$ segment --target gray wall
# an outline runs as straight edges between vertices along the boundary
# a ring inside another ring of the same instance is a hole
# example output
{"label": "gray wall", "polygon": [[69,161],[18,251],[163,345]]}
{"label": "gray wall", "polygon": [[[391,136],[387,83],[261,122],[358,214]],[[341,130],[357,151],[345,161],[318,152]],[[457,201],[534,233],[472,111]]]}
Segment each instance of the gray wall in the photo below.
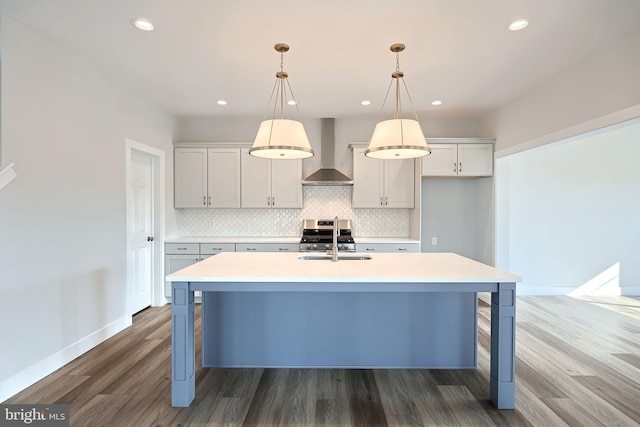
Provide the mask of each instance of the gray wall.
{"label": "gray wall", "polygon": [[640,177],[637,166],[640,159],[640,118],[559,142],[498,159],[496,192],[498,196],[498,266],[524,277],[519,292],[529,294],[562,294],[599,295],[640,294],[640,266],[638,252],[640,241]]}
{"label": "gray wall", "polygon": [[[638,228],[640,186],[635,173],[639,157],[637,140],[623,144],[617,135],[599,130],[640,116],[640,86],[637,79],[640,66],[640,29],[624,36],[503,107],[480,122],[480,133],[484,136],[496,136],[496,266],[525,277],[520,293],[541,294],[568,293],[587,283],[593,284],[610,274],[613,286],[600,288],[599,293],[622,285],[622,292],[629,295],[640,295],[640,277],[630,261],[634,256],[637,264]],[[593,142],[591,131],[596,131],[598,144]],[[588,286],[579,291],[596,292]],[[619,277],[615,277],[615,268],[620,268]]]}
{"label": "gray wall", "polygon": [[640,115],[640,84],[638,84],[638,74],[640,67],[640,29],[616,40],[590,56],[563,71],[484,118],[479,123],[480,135],[486,137],[496,137],[496,151],[499,156],[559,140],[592,130],[598,127]]}
{"label": "gray wall", "polygon": [[[170,114],[139,99],[132,88],[124,86],[82,59],[74,52],[47,39],[4,14],[2,18],[2,52],[3,158],[5,162],[14,162],[18,177],[0,193],[0,322],[3,326],[0,330],[0,402],[125,326],[130,319],[126,312],[126,282],[125,137],[167,151],[167,187],[172,188],[172,138],[174,119]],[[174,228],[173,209],[167,209],[167,223]]]}
{"label": "gray wall", "polygon": [[[493,178],[478,178],[468,179],[446,178],[429,178],[422,178],[422,186],[421,239],[423,252],[454,252],[484,263],[493,264],[493,212],[492,208]],[[437,245],[432,244],[433,237],[437,237]]]}

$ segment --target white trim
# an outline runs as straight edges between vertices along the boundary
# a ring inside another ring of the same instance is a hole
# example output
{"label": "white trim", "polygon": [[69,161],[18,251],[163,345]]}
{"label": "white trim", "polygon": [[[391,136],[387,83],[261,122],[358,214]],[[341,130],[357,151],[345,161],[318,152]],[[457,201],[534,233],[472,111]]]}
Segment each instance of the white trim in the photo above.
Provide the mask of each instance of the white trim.
{"label": "white trim", "polygon": [[9,377],[0,382],[0,402],[4,401],[19,392],[30,386],[73,360],[131,325],[131,316],[124,316],[61,350]]}
{"label": "white trim", "polygon": [[14,163],[11,163],[3,169],[0,170],[0,190],[1,190],[7,186],[11,181],[17,177],[16,173],[13,169]]}
{"label": "white trim", "polygon": [[576,136],[602,128],[636,118],[640,116],[640,104],[621,110],[557,131],[495,152],[495,158],[503,157],[551,143]]}
{"label": "white trim", "polygon": [[[524,286],[520,285],[516,287],[517,296],[567,296],[580,287],[562,286]],[[635,297],[640,296],[640,287],[619,287],[620,295],[611,294],[610,296],[620,296]],[[606,295],[602,295],[598,294],[598,296],[608,296]]]}
{"label": "white trim", "polygon": [[237,142],[219,141],[173,141],[174,148],[226,148],[224,149],[233,148],[251,148],[254,142],[245,142],[241,141]]}
{"label": "white trim", "polygon": [[127,269],[127,292],[125,296],[126,300],[127,314],[132,315],[128,298],[130,286],[129,279],[129,273],[132,263],[129,255],[130,237],[128,231],[131,220],[128,208],[131,204],[131,196],[129,186],[130,179],[131,153],[135,151],[153,156],[153,177],[154,185],[153,189],[154,207],[154,266],[152,296],[152,306],[160,306],[166,304],[167,300],[164,294],[164,247],[163,243],[165,238],[165,191],[166,185],[165,180],[166,156],[165,152],[154,147],[129,139],[125,137],[125,164],[126,220],[127,227],[125,231],[126,237]]}

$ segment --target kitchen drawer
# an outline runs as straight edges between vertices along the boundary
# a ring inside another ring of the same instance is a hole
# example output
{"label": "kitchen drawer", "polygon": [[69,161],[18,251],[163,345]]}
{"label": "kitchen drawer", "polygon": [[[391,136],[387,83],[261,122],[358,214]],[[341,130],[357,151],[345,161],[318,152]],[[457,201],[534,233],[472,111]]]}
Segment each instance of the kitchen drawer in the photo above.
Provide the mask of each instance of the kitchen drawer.
{"label": "kitchen drawer", "polygon": [[196,243],[165,243],[165,254],[172,254],[181,255],[185,254],[192,255],[190,254],[199,255],[200,253],[200,244]]}
{"label": "kitchen drawer", "polygon": [[220,252],[236,252],[236,245],[233,243],[200,243],[200,255],[211,255],[216,254]]}
{"label": "kitchen drawer", "polygon": [[244,244],[236,243],[236,252],[299,252],[299,243],[266,243]]}
{"label": "kitchen drawer", "polygon": [[415,253],[419,252],[419,243],[356,243],[356,252],[376,252],[393,253],[398,252],[402,253],[407,252],[411,252]]}

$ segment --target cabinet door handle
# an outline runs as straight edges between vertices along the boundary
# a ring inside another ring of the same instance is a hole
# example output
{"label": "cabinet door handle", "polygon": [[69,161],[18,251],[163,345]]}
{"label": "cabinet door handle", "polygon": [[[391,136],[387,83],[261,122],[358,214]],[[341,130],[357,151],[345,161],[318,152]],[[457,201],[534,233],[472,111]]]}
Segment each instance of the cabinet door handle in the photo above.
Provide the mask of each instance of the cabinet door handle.
{"label": "cabinet door handle", "polygon": [[212,203],[212,196],[208,196],[208,203],[210,207]]}
{"label": "cabinet door handle", "polygon": [[462,162],[459,163],[459,167],[458,171],[461,172],[462,172]]}
{"label": "cabinet door handle", "polygon": [[388,206],[388,197],[385,197],[385,206]]}
{"label": "cabinet door handle", "polygon": [[454,171],[452,172],[457,173],[457,163],[455,162],[453,163],[454,167]]}
{"label": "cabinet door handle", "polygon": [[207,195],[203,196],[203,204],[205,207],[207,203],[206,200],[206,196]]}
{"label": "cabinet door handle", "polygon": [[380,205],[383,206],[383,197],[381,197],[380,200]]}
{"label": "cabinet door handle", "polygon": [[274,196],[270,199],[272,199],[272,206],[275,206],[275,196]]}

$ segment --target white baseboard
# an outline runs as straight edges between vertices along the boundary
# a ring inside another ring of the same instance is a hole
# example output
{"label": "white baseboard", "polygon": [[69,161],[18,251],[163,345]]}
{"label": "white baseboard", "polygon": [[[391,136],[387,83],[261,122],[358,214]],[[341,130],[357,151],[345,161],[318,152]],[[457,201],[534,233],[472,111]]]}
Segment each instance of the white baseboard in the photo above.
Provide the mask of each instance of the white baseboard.
{"label": "white baseboard", "polygon": [[[50,374],[94,347],[128,327],[132,325],[132,320],[131,316],[126,316],[119,319],[46,358],[0,382],[0,402],[4,401],[14,395]],[[34,404],[43,402],[29,402]]]}
{"label": "white baseboard", "polygon": [[[558,286],[521,286],[516,288],[518,296],[549,296],[568,295],[575,291],[576,287]],[[640,287],[619,287],[620,293],[623,296],[635,297],[640,296]],[[615,294],[611,294],[611,296],[616,296]],[[604,295],[600,294],[598,295],[602,296]]]}
{"label": "white baseboard", "polygon": [[517,295],[522,296],[550,296],[567,295],[572,292],[575,288],[571,287],[559,286],[516,286],[516,291]]}
{"label": "white baseboard", "polygon": [[640,297],[640,286],[636,286],[638,287],[625,287],[621,288],[623,297],[624,296],[633,297]]}

